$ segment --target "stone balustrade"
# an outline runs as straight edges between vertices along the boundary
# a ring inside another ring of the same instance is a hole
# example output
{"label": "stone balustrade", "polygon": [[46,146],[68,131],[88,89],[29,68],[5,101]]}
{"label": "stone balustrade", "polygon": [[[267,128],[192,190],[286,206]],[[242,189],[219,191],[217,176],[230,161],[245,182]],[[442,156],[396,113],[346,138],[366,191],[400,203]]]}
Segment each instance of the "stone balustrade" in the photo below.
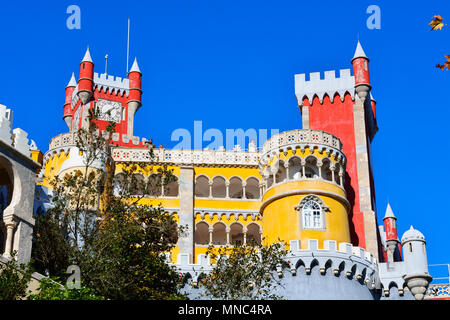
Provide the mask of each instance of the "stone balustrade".
{"label": "stone balustrade", "polygon": [[286,150],[289,148],[295,149],[297,146],[301,148],[307,146],[321,146],[330,149],[335,149],[342,152],[342,143],[338,137],[323,131],[307,129],[297,130],[286,131],[274,136],[267,140],[262,149],[262,160],[268,156],[273,152],[278,152],[279,149]]}

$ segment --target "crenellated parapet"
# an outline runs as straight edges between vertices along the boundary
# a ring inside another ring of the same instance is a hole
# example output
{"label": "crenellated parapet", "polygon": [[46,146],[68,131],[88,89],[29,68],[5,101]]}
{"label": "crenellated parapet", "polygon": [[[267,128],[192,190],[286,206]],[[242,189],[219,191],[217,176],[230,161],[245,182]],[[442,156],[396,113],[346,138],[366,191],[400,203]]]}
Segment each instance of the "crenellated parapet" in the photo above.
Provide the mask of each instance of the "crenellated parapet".
{"label": "crenellated parapet", "polygon": [[19,152],[27,157],[31,157],[31,149],[35,149],[35,145],[34,141],[29,141],[28,137],[28,133],[20,128],[17,128],[12,130],[13,114],[12,110],[6,108],[6,106],[0,104],[0,141],[13,148]]}
{"label": "crenellated parapet", "polygon": [[112,94],[116,94],[122,95],[125,93],[127,96],[129,92],[129,79],[116,76],[108,75],[104,73],[102,74],[94,73],[94,89],[97,89],[98,91],[102,91],[106,92],[107,91]]}
{"label": "crenellated parapet", "polygon": [[295,92],[299,105],[302,106],[304,99],[308,99],[310,105],[312,104],[314,97],[318,97],[321,104],[325,96],[328,96],[332,103],[337,95],[343,102],[346,94],[350,95],[352,99],[355,99],[355,77],[351,75],[350,69],[341,69],[339,72],[339,77],[336,76],[336,71],[325,71],[322,79],[320,72],[309,73],[309,80],[306,80],[306,74],[299,74],[295,75]]}
{"label": "crenellated parapet", "polygon": [[[319,249],[319,239],[307,239],[306,244],[306,249],[300,249],[301,245],[299,240],[290,241],[290,249],[285,259],[289,266],[287,269],[278,268],[274,274],[281,281],[283,289],[280,293],[287,299],[306,299],[311,298],[311,294],[318,296],[324,296],[325,291],[330,289],[330,281],[336,281],[342,290],[346,291],[346,297],[334,296],[334,299],[343,299],[351,297],[370,298],[375,296],[374,292],[379,288],[379,283],[377,263],[373,255],[361,248],[355,247],[349,243],[338,243],[334,241],[323,241],[323,249]],[[202,277],[210,272],[215,266],[207,255],[198,255],[197,263],[192,263],[188,254],[178,254],[176,263],[172,264],[182,274],[191,281],[192,288],[188,291],[195,296],[199,281]],[[310,285],[307,294],[298,290],[300,285],[306,282]],[[328,292],[327,296],[332,296],[333,292]],[[315,292],[310,291],[313,286]],[[167,260],[170,261],[169,254]]]}

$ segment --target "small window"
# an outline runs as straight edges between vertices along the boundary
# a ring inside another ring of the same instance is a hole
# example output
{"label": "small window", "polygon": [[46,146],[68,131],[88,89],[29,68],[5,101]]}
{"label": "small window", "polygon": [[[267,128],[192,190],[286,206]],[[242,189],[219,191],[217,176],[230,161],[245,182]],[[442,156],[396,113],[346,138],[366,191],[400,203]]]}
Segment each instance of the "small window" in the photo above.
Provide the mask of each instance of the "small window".
{"label": "small window", "polygon": [[412,247],[412,243],[409,243],[409,250],[411,254],[413,251]]}
{"label": "small window", "polygon": [[312,200],[308,200],[303,207],[302,211],[303,217],[303,227],[306,229],[322,229],[323,227],[323,222],[322,209],[320,205],[316,201]]}

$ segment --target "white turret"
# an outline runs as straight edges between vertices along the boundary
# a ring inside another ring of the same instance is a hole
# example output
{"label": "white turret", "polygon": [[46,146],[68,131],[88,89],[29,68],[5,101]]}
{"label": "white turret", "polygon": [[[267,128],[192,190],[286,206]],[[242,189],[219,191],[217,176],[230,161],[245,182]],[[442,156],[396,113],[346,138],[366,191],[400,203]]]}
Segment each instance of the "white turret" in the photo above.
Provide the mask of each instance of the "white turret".
{"label": "white turret", "polygon": [[420,231],[416,230],[411,226],[409,230],[405,232],[401,240],[404,261],[406,274],[404,278],[413,295],[414,295],[417,300],[422,300],[429,283],[432,279],[428,272],[428,266],[426,250],[426,244],[424,235]]}

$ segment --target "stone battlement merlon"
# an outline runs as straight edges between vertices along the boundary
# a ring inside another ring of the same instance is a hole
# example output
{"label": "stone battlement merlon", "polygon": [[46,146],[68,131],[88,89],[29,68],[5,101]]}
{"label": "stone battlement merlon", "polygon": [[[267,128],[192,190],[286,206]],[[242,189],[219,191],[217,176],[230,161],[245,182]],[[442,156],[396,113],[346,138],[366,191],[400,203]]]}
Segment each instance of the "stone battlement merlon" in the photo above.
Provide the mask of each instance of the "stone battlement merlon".
{"label": "stone battlement merlon", "polygon": [[122,95],[125,91],[128,95],[129,89],[129,79],[116,76],[108,75],[104,73],[102,74],[94,73],[94,88],[98,88],[99,91],[103,89],[106,91],[106,89],[110,89],[111,92],[115,91],[116,92],[120,92]]}
{"label": "stone battlement merlon", "polygon": [[31,150],[35,150],[36,146],[34,141],[31,141],[31,145],[29,144],[28,133],[20,128],[16,128],[12,131],[13,112],[5,106],[0,104],[0,140],[7,145],[29,158],[31,157]]}
{"label": "stone battlement merlon", "polygon": [[[286,257],[284,258],[289,265],[290,273],[295,276],[298,272],[300,266],[304,266],[306,275],[310,275],[313,267],[317,264],[321,275],[325,273],[327,268],[331,267],[334,275],[342,273],[347,277],[353,275],[357,280],[362,279],[369,288],[379,287],[379,279],[377,269],[377,262],[373,255],[359,247],[355,247],[349,243],[337,243],[336,241],[328,240],[323,242],[324,249],[318,249],[319,240],[315,239],[309,239],[305,241],[307,249],[300,249],[300,240],[294,240],[290,241],[290,249]],[[197,263],[191,263],[192,257],[188,254],[178,254],[176,263],[170,263],[180,272],[184,274],[189,274],[195,283],[202,273],[207,274],[216,266],[211,261],[209,256],[202,254],[197,255]],[[170,262],[171,258],[171,254],[165,254],[167,261]],[[279,277],[283,274],[282,270],[277,270]]]}
{"label": "stone battlement merlon", "polygon": [[328,95],[332,103],[337,92],[343,102],[346,93],[349,93],[354,100],[355,98],[355,93],[354,89],[355,83],[355,78],[351,74],[351,69],[341,69],[339,72],[339,77],[336,77],[336,71],[334,70],[324,72],[324,77],[322,78],[320,72],[314,72],[309,74],[309,80],[306,80],[306,74],[295,74],[295,91],[299,105],[302,105],[305,97],[308,99],[311,105],[315,96],[319,97],[320,103],[323,103],[323,99],[325,95]]}

